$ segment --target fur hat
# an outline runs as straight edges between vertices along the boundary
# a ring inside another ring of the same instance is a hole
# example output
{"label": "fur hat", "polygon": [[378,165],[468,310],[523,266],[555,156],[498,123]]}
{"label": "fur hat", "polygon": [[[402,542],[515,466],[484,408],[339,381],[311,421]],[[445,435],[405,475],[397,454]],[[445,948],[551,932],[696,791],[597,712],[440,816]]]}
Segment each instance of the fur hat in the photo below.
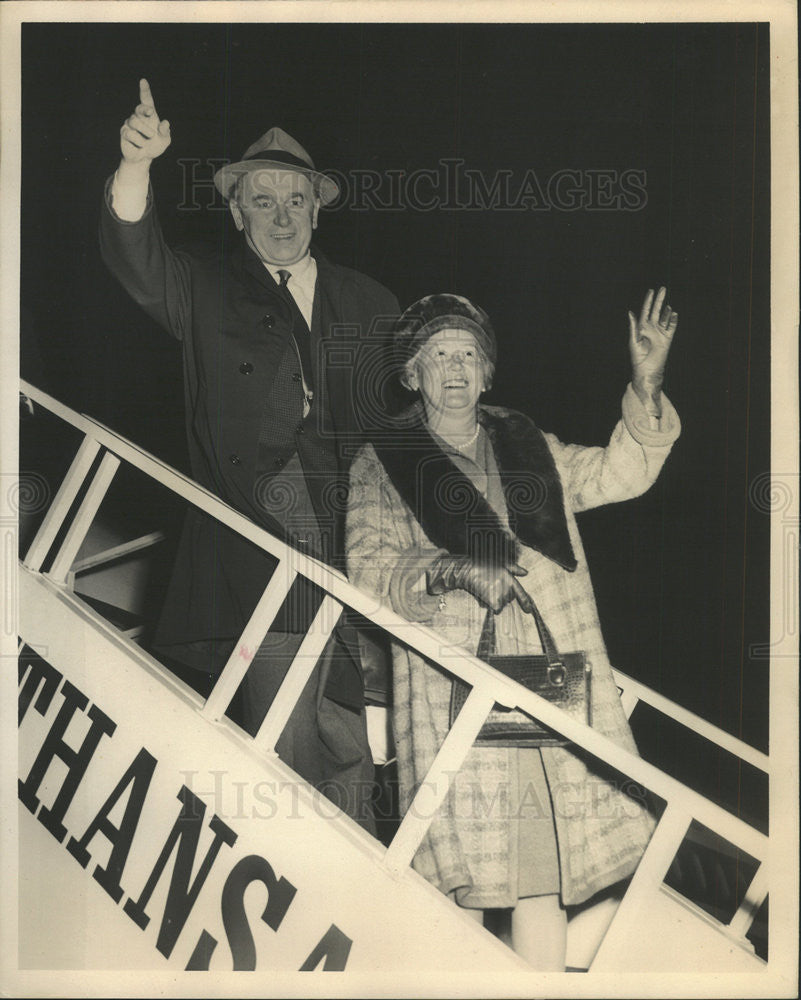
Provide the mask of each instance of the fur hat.
{"label": "fur hat", "polygon": [[472,333],[494,368],[497,356],[497,345],[494,331],[487,314],[464,297],[448,293],[442,293],[425,296],[407,308],[395,323],[393,334],[393,345],[399,366],[403,367],[433,335],[444,329],[460,329]]}

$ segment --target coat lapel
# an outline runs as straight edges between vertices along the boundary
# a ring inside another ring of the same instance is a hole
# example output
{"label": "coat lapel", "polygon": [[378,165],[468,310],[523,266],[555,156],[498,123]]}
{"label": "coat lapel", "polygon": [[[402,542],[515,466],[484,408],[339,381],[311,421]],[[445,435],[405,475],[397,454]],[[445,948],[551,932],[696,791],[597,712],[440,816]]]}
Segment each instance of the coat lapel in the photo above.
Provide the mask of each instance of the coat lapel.
{"label": "coat lapel", "polygon": [[[338,268],[313,246],[312,251],[318,269],[313,308],[311,336],[315,362],[321,370],[316,372],[316,404],[326,426],[330,418],[338,435],[351,433],[357,428],[351,398],[353,373],[347,365],[329,365],[326,341],[331,337],[331,331],[343,322],[343,280]],[[277,309],[285,309],[286,305],[278,291],[274,281],[257,256],[242,239],[236,250],[235,267],[245,284],[261,297],[266,292],[275,301]],[[284,351],[289,338],[288,329],[281,333],[275,332],[276,350]],[[272,331],[262,335],[270,338]]]}
{"label": "coat lapel", "polygon": [[520,540],[571,572],[576,568],[577,563],[568,532],[561,481],[549,448],[542,433],[528,417],[516,411],[493,407],[480,407],[479,419],[492,441],[500,473],[511,527]]}
{"label": "coat lapel", "polygon": [[485,499],[436,443],[422,422],[422,407],[418,402],[401,416],[402,429],[393,443],[374,442],[374,447],[390,479],[432,543],[456,555],[467,555],[479,562],[505,563],[517,558],[517,539],[572,573],[577,564],[568,533],[561,482],[552,457],[542,434],[529,418],[508,409],[480,407],[479,419],[491,439],[501,477],[510,525],[517,538],[510,537]]}
{"label": "coat lapel", "polygon": [[259,287],[260,291],[267,291],[273,299],[281,301],[280,295],[274,280],[256,254],[251,249],[242,237],[236,251],[236,266],[239,271],[247,276],[246,283],[251,286],[254,281]]}
{"label": "coat lapel", "polygon": [[[332,333],[344,320],[345,312],[343,305],[344,282],[335,265],[331,263],[314,247],[312,251],[317,264],[317,281],[313,306],[312,329],[313,344],[318,352],[319,363],[323,371],[318,381],[319,386],[325,386],[325,414],[332,420],[337,434],[345,436],[354,432],[357,428],[352,395],[353,385],[353,372],[350,365],[331,363]],[[342,348],[352,348],[352,342],[344,338]]]}

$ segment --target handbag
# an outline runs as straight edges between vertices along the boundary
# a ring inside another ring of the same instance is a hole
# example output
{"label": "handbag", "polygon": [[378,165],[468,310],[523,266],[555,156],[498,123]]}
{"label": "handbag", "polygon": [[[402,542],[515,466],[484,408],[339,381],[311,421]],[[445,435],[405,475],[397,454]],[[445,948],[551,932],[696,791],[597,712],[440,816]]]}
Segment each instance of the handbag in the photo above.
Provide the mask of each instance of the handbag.
{"label": "handbag", "polygon": [[[583,650],[559,654],[552,636],[537,608],[533,606],[531,613],[535,619],[543,650],[543,654],[505,655],[495,653],[495,617],[491,610],[487,611],[476,656],[499,671],[591,726],[591,665]],[[519,710],[507,708],[495,703],[475,741],[487,745],[510,747],[543,747],[566,746],[571,741]],[[472,688],[460,678],[453,678],[450,706],[450,725],[454,722]]]}

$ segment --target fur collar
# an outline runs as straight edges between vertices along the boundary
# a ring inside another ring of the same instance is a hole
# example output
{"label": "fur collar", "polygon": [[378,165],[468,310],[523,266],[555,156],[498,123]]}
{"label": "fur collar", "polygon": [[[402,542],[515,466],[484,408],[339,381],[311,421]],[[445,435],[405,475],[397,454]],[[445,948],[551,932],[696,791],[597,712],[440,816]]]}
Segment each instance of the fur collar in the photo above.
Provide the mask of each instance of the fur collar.
{"label": "fur collar", "polygon": [[466,554],[481,562],[506,562],[517,558],[517,540],[545,555],[567,571],[573,571],[577,564],[568,533],[561,482],[543,434],[528,417],[511,409],[479,406],[479,421],[488,433],[500,472],[510,526],[516,537],[510,537],[486,500],[437,444],[423,424],[421,403],[416,403],[397,418],[403,428],[393,443],[374,441],[376,452],[396,490],[409,507],[432,543],[456,555]]}

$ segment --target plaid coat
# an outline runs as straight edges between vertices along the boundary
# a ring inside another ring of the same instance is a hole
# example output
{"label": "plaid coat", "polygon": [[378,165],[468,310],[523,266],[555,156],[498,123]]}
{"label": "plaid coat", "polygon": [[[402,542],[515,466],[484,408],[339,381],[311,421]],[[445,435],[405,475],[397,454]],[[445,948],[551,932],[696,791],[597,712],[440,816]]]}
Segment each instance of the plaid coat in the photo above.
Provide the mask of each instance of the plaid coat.
{"label": "plaid coat", "polygon": [[[520,582],[532,594],[560,650],[585,649],[592,663],[592,726],[632,752],[637,750],[613,680],[598,618],[591,581],[574,513],[643,494],[654,481],[680,431],[679,418],[669,401],[664,400],[662,431],[650,430],[645,412],[630,386],[623,399],[622,413],[606,448],[566,445],[550,434],[542,435],[524,415],[506,409],[480,406],[479,420],[489,433],[500,475],[520,441],[531,441],[531,471],[547,487],[533,528],[524,502],[504,483],[510,524],[517,530],[517,561],[529,572]],[[465,518],[438,500],[441,519],[458,527],[442,527],[424,509],[437,485],[420,488],[421,470],[408,467],[408,483],[395,476],[394,483],[372,444],[363,446],[352,466],[347,530],[348,578],[409,619],[426,622],[444,638],[442,651],[445,662],[459,647],[475,652],[486,610],[469,593],[460,590],[446,595],[446,607],[439,609],[431,597],[410,597],[407,589],[439,551],[454,551],[448,531],[456,531]],[[473,747],[414,859],[414,868],[444,892],[471,907],[507,907],[516,905],[518,823],[511,820],[521,815],[517,783],[518,750]],[[558,747],[542,751],[557,835],[562,903],[583,903],[598,891],[634,872],[654,825],[635,788],[621,775],[611,775],[589,757]],[[398,760],[401,807],[405,811],[448,731],[451,676],[399,644],[393,646],[393,725]],[[537,652],[542,649],[534,621],[513,602],[496,619],[497,653]],[[459,503],[459,491],[452,491],[451,503]],[[437,540],[423,532],[422,519]]]}

